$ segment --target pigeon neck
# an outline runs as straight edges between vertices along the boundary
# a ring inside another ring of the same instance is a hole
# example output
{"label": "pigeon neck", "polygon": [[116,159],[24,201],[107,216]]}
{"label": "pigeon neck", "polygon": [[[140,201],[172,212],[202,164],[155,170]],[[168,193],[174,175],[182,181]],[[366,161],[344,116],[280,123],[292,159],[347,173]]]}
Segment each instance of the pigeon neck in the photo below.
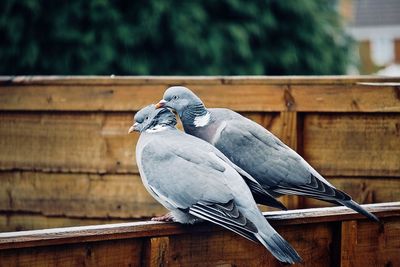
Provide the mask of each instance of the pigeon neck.
{"label": "pigeon neck", "polygon": [[205,126],[209,123],[211,115],[210,113],[205,107],[202,103],[194,105],[193,105],[189,107],[184,111],[182,115],[182,119],[183,123],[187,126],[196,127],[201,127]]}

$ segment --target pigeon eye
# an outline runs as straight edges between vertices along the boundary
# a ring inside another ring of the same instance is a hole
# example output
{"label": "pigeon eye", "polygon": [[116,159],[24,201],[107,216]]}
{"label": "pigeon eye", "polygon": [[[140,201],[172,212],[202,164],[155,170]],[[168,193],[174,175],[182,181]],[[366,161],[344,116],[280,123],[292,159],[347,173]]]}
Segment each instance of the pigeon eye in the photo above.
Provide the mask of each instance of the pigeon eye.
{"label": "pigeon eye", "polygon": [[146,121],[148,118],[148,116],[146,116],[145,119]]}
{"label": "pigeon eye", "polygon": [[178,99],[178,96],[174,95],[173,98],[174,100]]}

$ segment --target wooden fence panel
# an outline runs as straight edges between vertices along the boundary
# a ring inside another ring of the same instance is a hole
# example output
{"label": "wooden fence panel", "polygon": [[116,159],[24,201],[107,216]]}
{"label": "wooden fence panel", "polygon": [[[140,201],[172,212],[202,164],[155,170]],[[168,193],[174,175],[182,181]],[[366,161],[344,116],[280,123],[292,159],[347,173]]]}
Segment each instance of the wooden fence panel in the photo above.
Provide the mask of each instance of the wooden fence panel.
{"label": "wooden fence panel", "polygon": [[102,242],[80,243],[55,246],[47,246],[35,248],[26,248],[20,249],[17,253],[12,250],[0,251],[0,267],[8,267],[27,266],[31,267],[54,266],[66,267],[75,266],[91,266],[95,267],[99,266],[141,266],[142,241],[139,239],[122,239],[120,240],[113,240]]}
{"label": "wooden fence panel", "polygon": [[[169,249],[170,253],[168,262],[173,266],[276,266],[281,266],[262,245],[246,240],[235,234],[228,232],[218,233],[201,233],[190,235],[180,235],[169,238]],[[305,263],[303,266],[329,266],[331,261],[331,245],[333,241],[332,232],[333,224],[324,223],[316,225],[294,225],[283,227],[277,227],[277,231],[293,246],[302,257]],[[299,235],[300,231],[303,234]]]}
{"label": "wooden fence panel", "polygon": [[327,176],[389,176],[400,177],[400,114],[310,114],[305,116],[304,121],[304,126],[303,139],[304,148],[303,152],[306,160],[319,171]]}
{"label": "wooden fence panel", "polygon": [[[133,113],[73,113],[69,112],[57,113],[42,112],[32,113],[15,112],[17,113],[0,113],[0,161],[0,170],[30,170],[50,172],[109,173],[138,173],[135,156],[135,148],[139,135],[136,133],[128,135],[128,130],[133,122]],[[281,127],[278,113],[245,113],[246,116],[268,128],[279,136]]]}
{"label": "wooden fence panel", "polygon": [[119,175],[111,174],[107,175],[87,174],[46,173],[38,172],[0,172],[0,210],[10,212],[31,212],[38,213],[49,216],[59,216],[89,218],[139,218],[160,215],[167,211],[147,193],[138,175]]}
{"label": "wooden fence panel", "polygon": [[225,107],[240,111],[250,111],[279,112],[288,110],[287,100],[289,95],[292,103],[290,111],[311,112],[396,112],[400,111],[399,98],[399,78],[359,77],[357,77],[257,77],[130,77],[120,78],[98,77],[6,77],[0,78],[0,110],[54,110],[97,111],[101,110],[114,111],[135,111],[148,104],[157,101],[161,98],[166,87],[173,85],[185,85],[192,89],[211,107]]}
{"label": "wooden fence panel", "polygon": [[[139,108],[158,101],[167,87],[173,85],[184,85],[194,90],[209,107],[226,107],[238,111],[268,129],[301,154],[319,171],[334,183],[339,188],[347,192],[361,203],[392,201],[400,200],[400,195],[397,190],[400,179],[400,78],[360,77],[126,77],[67,77],[0,77],[0,181],[4,186],[0,187],[0,231],[7,229],[26,229],[30,227],[63,226],[85,220],[89,223],[106,220],[133,220],[146,216],[160,215],[166,211],[150,197],[141,185],[135,160],[135,145],[139,134],[128,135],[127,130],[132,123],[133,115]],[[313,207],[329,204],[294,196],[282,196],[282,202],[289,208]],[[23,218],[29,219],[23,224]]]}
{"label": "wooden fence panel", "polygon": [[13,170],[11,169],[63,172],[108,173],[137,173],[135,158],[135,145],[138,138],[138,134],[128,135],[128,130],[133,120],[133,114],[125,113],[46,113],[41,112],[35,113],[1,113],[0,118],[0,161],[0,168],[4,170]]}
{"label": "wooden fence panel", "polygon": [[[70,266],[74,265],[97,266],[117,266],[121,265],[140,266],[281,266],[265,248],[217,226],[206,223],[191,225],[182,225],[174,223],[144,222],[65,228],[9,233],[0,233],[0,266]],[[294,266],[400,266],[400,257],[398,252],[400,247],[400,202],[394,203],[375,204],[364,207],[375,214],[383,221],[383,226],[377,223],[368,221],[362,216],[342,207],[288,211],[269,212],[264,215],[283,237],[289,241],[302,257],[305,262]]]}
{"label": "wooden fence panel", "polygon": [[25,213],[21,212],[17,212],[4,212],[0,213],[0,226],[1,232],[25,231],[35,229],[44,229],[64,227],[75,226],[82,226],[103,224],[116,223],[130,222],[139,220],[138,218],[120,219],[112,218],[108,217],[102,218],[87,218],[77,217],[55,216],[46,216],[41,214],[30,212]]}
{"label": "wooden fence panel", "polygon": [[341,267],[375,266],[396,266],[400,264],[400,238],[400,222],[399,218],[386,218],[382,227],[378,224],[367,221],[351,221],[343,222],[342,227],[342,252]]}

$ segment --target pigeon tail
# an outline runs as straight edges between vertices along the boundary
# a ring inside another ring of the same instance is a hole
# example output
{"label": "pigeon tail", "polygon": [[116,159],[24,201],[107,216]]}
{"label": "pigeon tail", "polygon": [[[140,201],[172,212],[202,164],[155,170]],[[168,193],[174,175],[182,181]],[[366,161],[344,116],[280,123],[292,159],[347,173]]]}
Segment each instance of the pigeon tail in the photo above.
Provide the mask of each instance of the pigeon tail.
{"label": "pigeon tail", "polygon": [[[259,240],[273,255],[275,257],[281,262],[291,264],[304,262],[302,259],[293,247],[276,232],[275,231],[271,234],[265,234],[261,232],[257,233],[256,236]],[[274,229],[271,227],[272,231]]]}
{"label": "pigeon tail", "polygon": [[286,206],[284,206],[281,202],[277,200],[273,201],[272,198],[269,198],[265,197],[265,194],[257,193],[259,192],[252,191],[253,197],[256,203],[259,204],[264,205],[286,211],[288,210]]}
{"label": "pigeon tail", "polygon": [[341,204],[365,216],[371,220],[379,223],[381,221],[375,215],[369,212],[360,206],[359,204],[352,200],[348,200],[350,201],[337,201]]}
{"label": "pigeon tail", "polygon": [[262,186],[255,182],[242,175],[242,176],[249,187],[250,190],[256,203],[269,206],[272,207],[283,210],[287,210],[286,206],[283,205],[280,201],[276,199],[265,190]]}

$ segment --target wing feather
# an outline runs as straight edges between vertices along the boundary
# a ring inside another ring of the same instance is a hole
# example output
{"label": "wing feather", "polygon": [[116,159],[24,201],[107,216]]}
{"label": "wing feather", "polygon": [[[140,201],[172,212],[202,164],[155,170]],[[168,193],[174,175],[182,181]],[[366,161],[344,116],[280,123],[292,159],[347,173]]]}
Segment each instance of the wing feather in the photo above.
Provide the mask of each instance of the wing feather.
{"label": "wing feather", "polygon": [[189,213],[202,219],[212,222],[237,233],[250,240],[257,242],[257,238],[254,236],[258,231],[255,225],[242,214],[238,209],[233,199],[225,203],[210,203],[200,202],[196,203],[189,208]]}

